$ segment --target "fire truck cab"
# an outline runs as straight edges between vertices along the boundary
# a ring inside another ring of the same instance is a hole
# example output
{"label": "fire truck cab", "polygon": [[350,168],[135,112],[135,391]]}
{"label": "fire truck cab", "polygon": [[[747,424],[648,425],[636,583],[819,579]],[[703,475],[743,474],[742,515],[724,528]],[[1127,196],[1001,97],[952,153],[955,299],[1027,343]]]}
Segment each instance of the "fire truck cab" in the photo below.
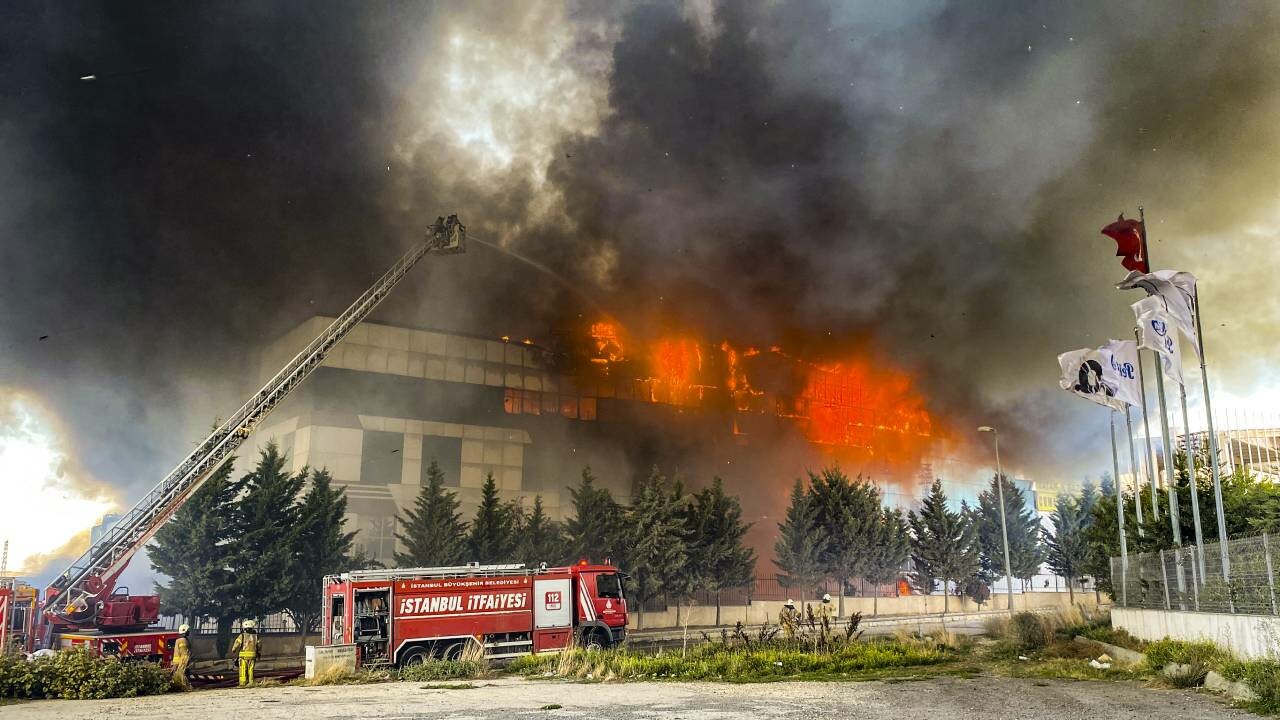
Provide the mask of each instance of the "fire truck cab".
{"label": "fire truck cab", "polygon": [[612,566],[582,564],[556,568],[527,568],[523,564],[354,571],[324,578],[322,638],[325,645],[355,644],[360,666],[409,666],[431,658],[456,659],[470,646],[491,660],[566,649],[575,643],[588,647],[609,647],[625,639],[627,616],[624,573]]}

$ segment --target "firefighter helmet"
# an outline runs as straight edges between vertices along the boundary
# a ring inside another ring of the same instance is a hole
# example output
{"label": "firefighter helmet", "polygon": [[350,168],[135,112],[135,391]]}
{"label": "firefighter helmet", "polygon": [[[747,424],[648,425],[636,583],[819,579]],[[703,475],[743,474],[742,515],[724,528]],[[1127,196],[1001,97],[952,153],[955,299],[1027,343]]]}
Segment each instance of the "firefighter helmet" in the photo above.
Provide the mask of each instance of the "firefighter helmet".
{"label": "firefighter helmet", "polygon": [[829,603],[832,599],[830,594],[828,593],[824,593],[821,599],[823,603]]}
{"label": "firefighter helmet", "polygon": [[788,598],[784,604],[785,607],[795,607],[795,603],[793,599],[789,598]]}
{"label": "firefighter helmet", "polygon": [[256,628],[256,621],[252,619],[248,619],[243,621],[242,628],[246,630],[251,630]]}
{"label": "firefighter helmet", "polygon": [[184,624],[179,625],[178,632],[183,635],[188,634],[190,629],[188,624]]}

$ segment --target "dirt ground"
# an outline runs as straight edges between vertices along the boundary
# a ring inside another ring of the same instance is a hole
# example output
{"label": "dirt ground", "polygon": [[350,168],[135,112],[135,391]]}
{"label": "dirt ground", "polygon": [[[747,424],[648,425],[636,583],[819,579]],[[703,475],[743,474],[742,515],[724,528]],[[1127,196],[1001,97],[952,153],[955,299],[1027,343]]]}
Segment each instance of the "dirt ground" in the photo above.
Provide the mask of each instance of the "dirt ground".
{"label": "dirt ground", "polygon": [[0,707],[4,720],[153,719],[160,717],[199,720],[237,717],[255,720],[403,719],[414,718],[607,718],[614,720],[673,718],[692,720],[731,718],[830,718],[853,717],[863,720],[918,718],[1029,720],[1103,720],[1109,718],[1148,720],[1254,718],[1250,713],[1231,708],[1215,696],[1183,690],[1152,689],[1125,683],[1020,680],[981,676],[973,679],[943,678],[909,682],[792,682],[745,684],[641,682],[593,684],[507,679],[475,682],[472,689],[429,689],[424,682],[312,688],[288,687],[218,690],[124,700],[30,702]]}

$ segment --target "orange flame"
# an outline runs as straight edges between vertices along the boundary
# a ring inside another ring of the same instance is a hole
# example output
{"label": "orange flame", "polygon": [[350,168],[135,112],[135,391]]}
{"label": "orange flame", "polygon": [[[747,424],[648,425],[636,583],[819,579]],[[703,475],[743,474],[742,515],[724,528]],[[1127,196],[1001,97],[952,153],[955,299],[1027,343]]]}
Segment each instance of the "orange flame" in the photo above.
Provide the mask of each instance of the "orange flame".
{"label": "orange flame", "polygon": [[802,422],[806,435],[812,442],[866,448],[873,454],[885,456],[887,460],[904,460],[917,456],[932,435],[933,422],[925,407],[925,399],[914,389],[911,377],[902,371],[875,367],[868,360],[858,359],[844,363],[812,367],[806,387],[796,401],[796,417]]}
{"label": "orange flame", "polygon": [[[636,355],[648,359],[648,377],[633,376],[634,398],[650,402],[684,406],[702,405],[709,391],[724,393],[728,406],[736,413],[767,415],[791,419],[811,443],[854,449],[890,463],[919,461],[927,454],[936,426],[911,376],[901,370],[879,366],[867,357],[855,357],[840,363],[817,365],[789,355],[777,345],[768,345],[769,357],[752,345],[740,350],[726,341],[717,346],[705,344],[687,336],[667,336],[652,343],[645,352],[637,350]],[[613,320],[591,323],[592,363],[605,364],[624,360],[620,328]],[[718,349],[722,355],[709,361],[706,355]],[[734,417],[735,433],[740,418]]]}
{"label": "orange flame", "polygon": [[594,344],[595,356],[591,361],[599,363],[619,362],[625,359],[624,350],[617,327],[613,322],[602,321],[593,323],[590,328],[590,335]]}

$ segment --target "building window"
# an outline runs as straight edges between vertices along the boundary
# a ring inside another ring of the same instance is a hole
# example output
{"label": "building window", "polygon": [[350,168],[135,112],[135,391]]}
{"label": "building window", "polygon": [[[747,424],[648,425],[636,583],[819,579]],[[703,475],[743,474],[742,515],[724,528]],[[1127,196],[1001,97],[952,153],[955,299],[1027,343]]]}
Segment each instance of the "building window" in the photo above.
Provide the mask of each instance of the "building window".
{"label": "building window", "polygon": [[504,393],[503,404],[505,414],[558,415],[573,419],[596,420],[596,399],[592,397],[580,398],[576,395],[559,395],[555,393],[507,388]]}
{"label": "building window", "polygon": [[365,516],[361,530],[357,536],[358,546],[372,558],[387,563],[393,563],[396,546],[396,517],[392,515]]}
{"label": "building window", "polygon": [[376,431],[363,431],[362,436],[362,443],[360,461],[360,482],[364,484],[383,485],[401,482],[403,459],[402,449],[404,445],[404,435],[399,433]]}

